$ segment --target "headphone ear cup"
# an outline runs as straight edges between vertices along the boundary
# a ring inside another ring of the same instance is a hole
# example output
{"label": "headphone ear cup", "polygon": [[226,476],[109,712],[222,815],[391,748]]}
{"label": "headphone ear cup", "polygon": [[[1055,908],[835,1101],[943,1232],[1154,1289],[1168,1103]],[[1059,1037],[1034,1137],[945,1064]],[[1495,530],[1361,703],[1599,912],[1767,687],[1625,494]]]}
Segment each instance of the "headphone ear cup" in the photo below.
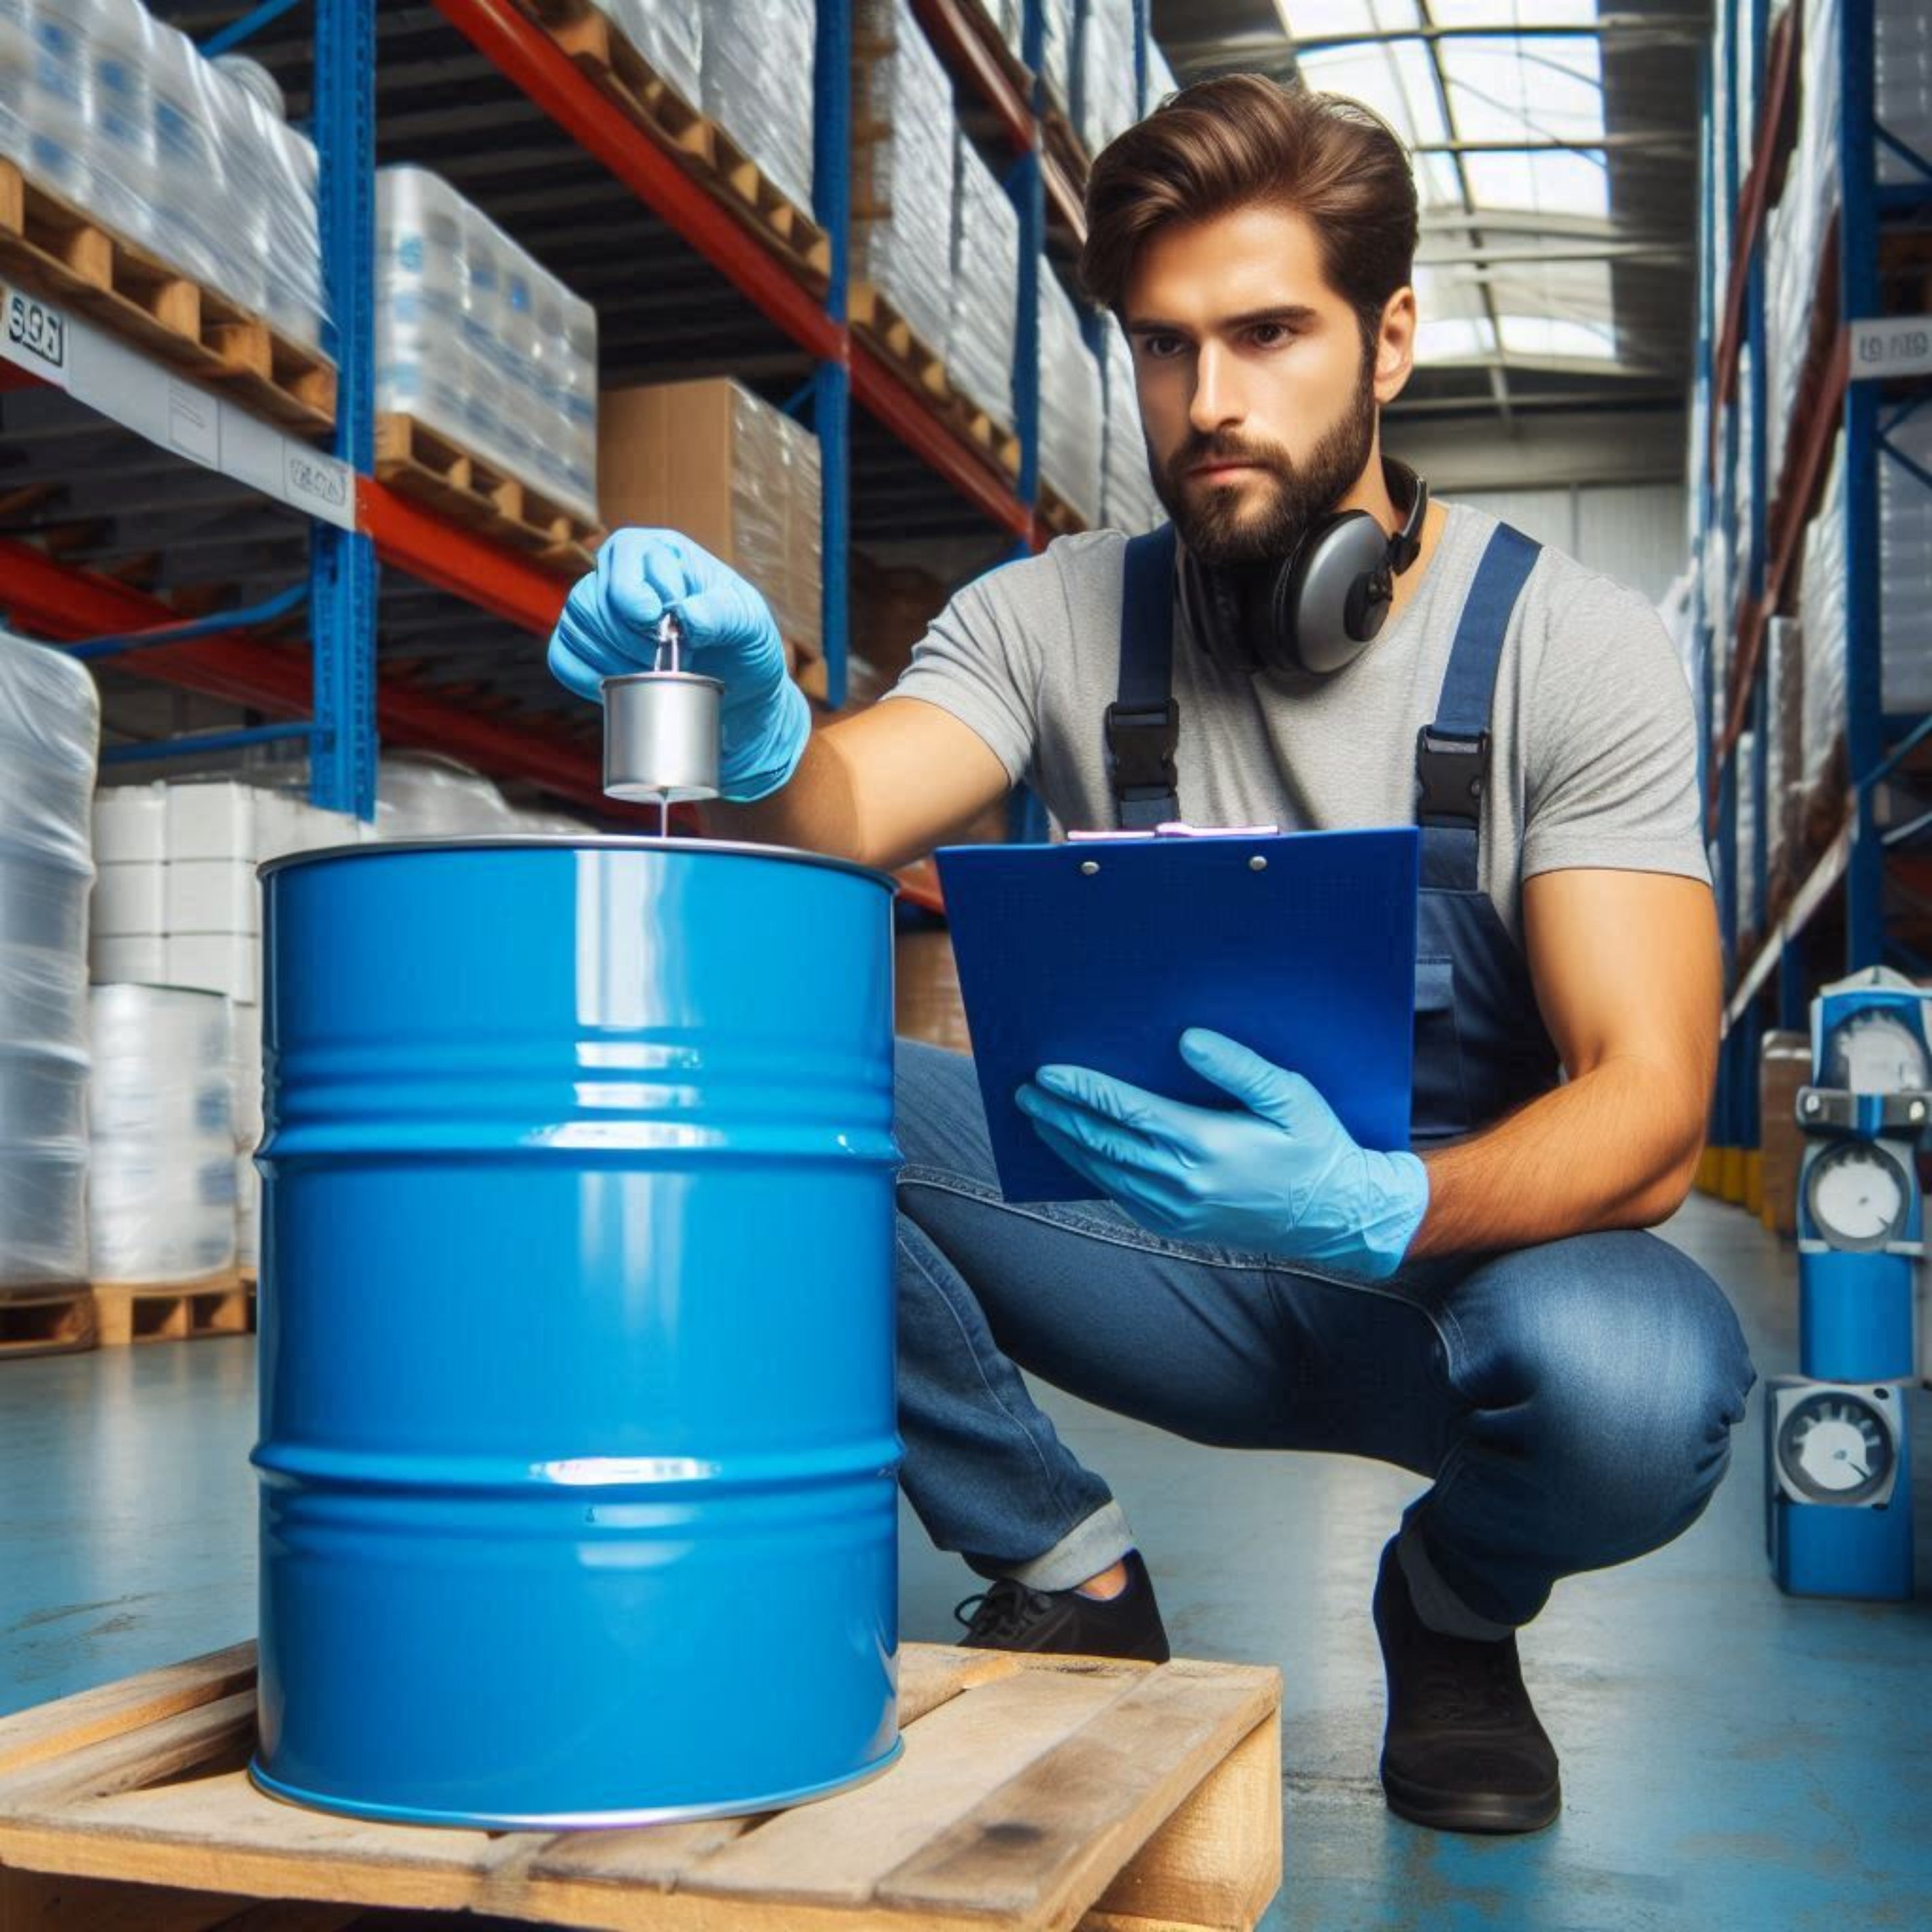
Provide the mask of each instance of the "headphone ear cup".
{"label": "headphone ear cup", "polygon": [[1365,512],[1352,510],[1329,520],[1312,533],[1284,575],[1278,596],[1289,606],[1296,661],[1304,670],[1325,675],[1342,668],[1358,657],[1381,628],[1390,599],[1387,578],[1389,538],[1374,518]]}

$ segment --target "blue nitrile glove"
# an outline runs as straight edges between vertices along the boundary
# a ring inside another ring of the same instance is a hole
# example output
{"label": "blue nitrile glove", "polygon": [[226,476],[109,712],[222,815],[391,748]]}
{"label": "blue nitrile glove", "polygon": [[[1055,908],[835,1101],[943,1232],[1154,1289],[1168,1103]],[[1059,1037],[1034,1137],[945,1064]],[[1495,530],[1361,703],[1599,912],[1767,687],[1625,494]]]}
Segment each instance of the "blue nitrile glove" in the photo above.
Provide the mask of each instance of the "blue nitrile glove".
{"label": "blue nitrile glove", "polygon": [[1084,1068],[1047,1065],[1017,1092],[1017,1102],[1053,1151],[1151,1232],[1379,1281],[1398,1270],[1428,1206],[1429,1186],[1424,1164],[1412,1153],[1384,1154],[1359,1148],[1312,1084],[1218,1033],[1193,1028],[1183,1035],[1180,1050],[1192,1069],[1244,1102],[1243,1111],[1222,1111],[1179,1102]]}
{"label": "blue nitrile glove", "polygon": [[613,533],[598,550],[595,568],[574,585],[549,644],[548,662],[554,675],[579,695],[596,700],[604,679],[652,669],[657,661],[656,626],[667,607],[679,616],[684,631],[680,668],[722,682],[720,788],[727,801],[748,803],[778,790],[792,776],[810,736],[808,700],[788,674],[784,646],[765,600],[747,581],[688,537],[665,530],[629,528]]}

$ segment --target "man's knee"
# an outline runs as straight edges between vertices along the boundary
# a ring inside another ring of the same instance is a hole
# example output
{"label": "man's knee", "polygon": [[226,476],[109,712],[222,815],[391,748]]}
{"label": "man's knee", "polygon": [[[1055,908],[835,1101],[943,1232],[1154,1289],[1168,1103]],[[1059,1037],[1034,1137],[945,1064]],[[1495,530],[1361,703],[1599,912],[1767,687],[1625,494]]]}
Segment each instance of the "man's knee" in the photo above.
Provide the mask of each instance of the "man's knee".
{"label": "man's knee", "polygon": [[976,1074],[971,1058],[902,1036],[896,1041],[895,1087],[895,1133],[908,1167],[934,1168],[990,1183],[993,1170]]}
{"label": "man's knee", "polygon": [[1521,1403],[1525,1450],[1552,1480],[1574,1484],[1601,1532],[1620,1522],[1633,1546],[1648,1546],[1688,1526],[1708,1501],[1727,1466],[1731,1430],[1742,1419],[1754,1374],[1736,1317],[1717,1285],[1701,1268],[1666,1243],[1642,1233],[1612,1233],[1584,1237],[1508,1258],[1478,1272],[1490,1277],[1480,1292],[1494,1298],[1478,1399],[1486,1407]]}

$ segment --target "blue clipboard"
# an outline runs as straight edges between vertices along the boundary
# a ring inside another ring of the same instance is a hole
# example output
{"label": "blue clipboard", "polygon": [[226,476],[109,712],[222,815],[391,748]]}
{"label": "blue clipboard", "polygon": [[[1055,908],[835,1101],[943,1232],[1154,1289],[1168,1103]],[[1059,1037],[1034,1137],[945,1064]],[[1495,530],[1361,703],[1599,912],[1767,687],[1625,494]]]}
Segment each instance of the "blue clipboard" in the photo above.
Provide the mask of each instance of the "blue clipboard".
{"label": "blue clipboard", "polygon": [[1361,1145],[1388,1151],[1408,1145],[1420,835],[1411,827],[1318,832],[1089,840],[1066,844],[950,847],[937,854],[987,1124],[1003,1193],[1016,1202],[1094,1198],[1095,1190],[1048,1150],[1012,1096],[1043,1064],[1082,1064],[1177,1100],[1229,1108],[1238,1103],[1195,1073],[1179,1054],[1178,1040],[1190,1025],[1215,1029],[1312,1081]]}

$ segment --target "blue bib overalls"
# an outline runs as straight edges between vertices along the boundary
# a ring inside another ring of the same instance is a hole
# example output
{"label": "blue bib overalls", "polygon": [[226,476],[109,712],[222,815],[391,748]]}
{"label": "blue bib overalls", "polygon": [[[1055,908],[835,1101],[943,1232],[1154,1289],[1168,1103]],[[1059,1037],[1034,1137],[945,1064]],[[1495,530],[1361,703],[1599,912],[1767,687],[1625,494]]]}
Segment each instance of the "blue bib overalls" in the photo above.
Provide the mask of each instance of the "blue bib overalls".
{"label": "blue bib overalls", "polygon": [[[1010,1204],[999,1193],[970,1060],[902,1040],[897,1081],[900,1406],[904,1489],[933,1540],[988,1576],[1012,1575],[1041,1590],[1066,1588],[1107,1569],[1136,1540],[1108,1485],[1072,1456],[1030,1394],[1020,1368],[1090,1402],[1209,1444],[1354,1454],[1402,1466],[1432,1481],[1403,1517],[1403,1566],[1425,1621],[1469,1636],[1496,1636],[1534,1616],[1558,1576],[1626,1560],[1670,1540],[1697,1517],[1721,1477],[1753,1374],[1736,1317],[1711,1278],[1676,1249],[1642,1232],[1595,1232],[1496,1256],[1458,1256],[1416,1263],[1374,1286],[1148,1232],[1109,1202]],[[1473,1131],[1550,1090],[1558,1070],[1523,960],[1478,880],[1478,844],[1490,700],[1510,612],[1537,553],[1528,540],[1503,530],[1486,554],[1459,627],[1435,722],[1418,736],[1418,820],[1422,830],[1412,1138],[1418,1148]],[[1120,700],[1108,713],[1110,766],[1124,825],[1145,826],[1175,818],[1171,533],[1129,544]]]}

